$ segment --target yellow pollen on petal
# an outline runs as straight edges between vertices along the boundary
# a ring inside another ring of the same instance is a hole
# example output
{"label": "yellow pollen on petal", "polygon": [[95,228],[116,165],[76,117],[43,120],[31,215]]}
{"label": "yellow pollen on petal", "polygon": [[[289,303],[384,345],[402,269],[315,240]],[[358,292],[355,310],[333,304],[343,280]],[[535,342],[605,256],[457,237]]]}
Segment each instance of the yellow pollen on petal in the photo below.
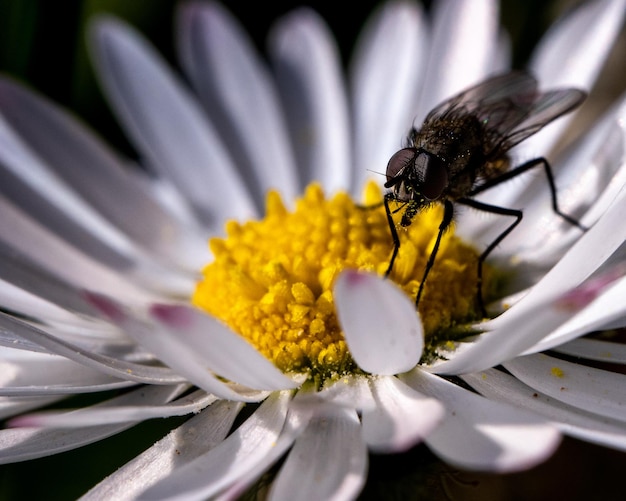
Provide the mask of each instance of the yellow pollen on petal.
{"label": "yellow pollen on petal", "polygon": [[556,367],[552,367],[550,373],[555,377],[559,378],[563,378],[564,376],[564,372],[561,368],[554,366]]}
{"label": "yellow pollen on petal", "polygon": [[[210,246],[214,259],[204,270],[192,298],[193,304],[221,320],[246,339],[284,372],[304,373],[313,378],[339,377],[356,369],[345,342],[335,311],[332,289],[336,277],[345,269],[367,270],[384,276],[393,250],[393,244],[382,200],[382,192],[375,183],[367,183],[362,206],[342,191],[327,199],[318,183],[310,185],[291,211],[285,207],[277,192],[267,194],[265,219],[241,224],[233,221],[226,223],[226,238],[211,238]],[[435,263],[429,275],[418,307],[428,342],[440,333],[477,318],[476,303],[478,254],[475,249],[464,243],[449,230],[444,234]],[[416,215],[408,228],[396,224],[401,244],[390,278],[414,300],[443,215],[441,206],[434,206]],[[484,283],[488,285],[490,273],[485,269]],[[401,209],[393,216],[400,219]]]}

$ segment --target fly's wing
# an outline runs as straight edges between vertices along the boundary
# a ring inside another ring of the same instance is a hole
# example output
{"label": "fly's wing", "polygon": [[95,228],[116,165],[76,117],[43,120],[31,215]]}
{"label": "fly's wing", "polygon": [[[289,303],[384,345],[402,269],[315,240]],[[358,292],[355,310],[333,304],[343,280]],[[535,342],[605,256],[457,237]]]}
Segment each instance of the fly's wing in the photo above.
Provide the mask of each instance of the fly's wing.
{"label": "fly's wing", "polygon": [[469,116],[475,117],[483,127],[483,140],[486,155],[503,153],[539,130],[550,122],[578,106],[585,97],[585,93],[576,89],[561,89],[544,93],[538,92],[536,80],[529,74],[522,72],[511,72],[490,78],[466,90],[435,107],[425,119],[422,129],[433,127],[439,120],[454,120],[458,117]]}
{"label": "fly's wing", "polygon": [[[503,121],[518,123],[524,118],[526,109],[532,102],[537,93],[537,81],[530,75],[523,72],[510,72],[505,74],[497,75],[469,88],[436,106],[425,118],[423,128],[436,121],[453,117],[461,113],[476,115],[485,120],[487,124],[493,127],[506,128]],[[511,106],[511,102],[517,102],[517,106]],[[518,113],[511,113],[517,109]],[[507,127],[513,128],[513,124]]]}
{"label": "fly's wing", "polygon": [[498,147],[503,150],[508,150],[530,136],[537,132],[546,125],[561,116],[571,111],[580,105],[586,97],[586,93],[582,90],[569,88],[571,89],[560,89],[539,94],[528,110],[525,119],[518,123],[513,130],[506,133]]}

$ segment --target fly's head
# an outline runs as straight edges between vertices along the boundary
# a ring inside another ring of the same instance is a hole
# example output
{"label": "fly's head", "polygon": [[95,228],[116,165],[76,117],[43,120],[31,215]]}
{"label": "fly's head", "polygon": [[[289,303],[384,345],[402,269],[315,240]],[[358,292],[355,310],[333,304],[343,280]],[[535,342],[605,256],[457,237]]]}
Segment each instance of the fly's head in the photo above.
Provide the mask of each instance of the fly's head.
{"label": "fly's head", "polygon": [[396,201],[407,205],[400,224],[404,226],[409,226],[412,219],[420,209],[441,199],[448,184],[448,174],[443,160],[435,155],[421,148],[409,147],[400,150],[393,155],[388,164],[386,174],[387,180],[384,186],[392,189],[391,198]]}

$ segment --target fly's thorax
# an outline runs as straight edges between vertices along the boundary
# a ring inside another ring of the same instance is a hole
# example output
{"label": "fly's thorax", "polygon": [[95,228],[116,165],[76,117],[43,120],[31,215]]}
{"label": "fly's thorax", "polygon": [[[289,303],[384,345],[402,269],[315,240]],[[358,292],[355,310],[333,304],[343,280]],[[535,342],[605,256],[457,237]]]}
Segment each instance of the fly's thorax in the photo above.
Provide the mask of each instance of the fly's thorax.
{"label": "fly's thorax", "polygon": [[475,158],[484,155],[484,127],[476,117],[468,114],[451,114],[426,125],[416,133],[413,139],[415,147],[426,151],[435,156],[444,160],[449,171],[450,177],[454,176]]}

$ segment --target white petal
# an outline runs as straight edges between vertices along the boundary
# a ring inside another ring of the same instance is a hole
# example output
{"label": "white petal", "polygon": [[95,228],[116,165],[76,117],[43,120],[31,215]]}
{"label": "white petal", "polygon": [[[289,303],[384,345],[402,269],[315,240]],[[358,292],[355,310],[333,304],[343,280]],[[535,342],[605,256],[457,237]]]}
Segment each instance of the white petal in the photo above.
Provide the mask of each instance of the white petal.
{"label": "white petal", "polygon": [[554,24],[542,38],[534,52],[530,68],[540,81],[548,82],[552,85],[591,88],[620,31],[626,12],[626,2],[622,0],[601,0],[587,2]]}
{"label": "white petal", "polygon": [[[572,13],[553,25],[552,29],[544,36],[538,45],[530,64],[530,69],[545,85],[591,89],[619,33],[626,10],[626,3],[622,0],[600,0],[582,5]],[[520,145],[518,151],[525,155],[536,155],[536,152],[547,152],[554,146],[560,134],[564,132],[574,116],[573,114],[552,124]]]}
{"label": "white petal", "polygon": [[622,364],[626,364],[626,345],[597,339],[585,338],[580,338],[558,346],[555,351],[571,356],[610,363]]}
{"label": "white petal", "polygon": [[[569,317],[548,336],[541,341],[524,352],[524,354],[535,353],[556,347],[575,338],[595,330],[607,329],[612,322],[623,318],[626,311],[626,306],[624,299],[626,292],[626,277],[608,286],[606,290],[599,292],[600,296],[590,300],[590,304],[578,311],[574,308]],[[560,303],[557,299],[556,306],[559,307]],[[564,305],[565,313],[568,305]],[[576,294],[576,289],[572,292]]]}
{"label": "white petal", "polygon": [[252,485],[288,451],[298,436],[305,430],[308,423],[312,416],[314,408],[303,406],[297,403],[301,398],[304,392],[299,391],[295,396],[291,403],[285,424],[277,440],[269,451],[263,456],[263,460],[257,462],[251,467],[246,469],[237,479],[237,480],[215,497],[215,501],[232,501],[236,499],[240,499]]}
{"label": "white petal", "polygon": [[[566,156],[551,164],[557,188],[558,201],[560,210],[576,218],[586,227],[593,225],[606,211],[623,185],[626,177],[625,138],[622,119],[626,114],[626,100],[622,99],[621,103],[611,108],[599,122],[578,142],[570,150]],[[499,245],[497,252],[503,255],[516,255],[523,261],[551,264],[562,255],[580,235],[580,231],[564,220],[554,212],[548,184],[544,173],[538,171],[533,175],[514,183],[509,183],[490,194],[489,201],[512,207],[521,207],[524,211],[524,218],[512,234]],[[497,235],[492,232],[484,232],[481,239],[488,242]]]}
{"label": "white petal", "polygon": [[[560,296],[578,285],[604,263],[608,257],[626,241],[626,227],[623,223],[623,215],[626,204],[626,189],[620,192],[618,197],[603,217],[583,235],[580,239],[569,251],[532,290],[511,308],[492,320],[480,326],[491,332],[479,336],[475,343],[465,346],[458,350],[451,359],[436,365],[433,370],[441,374],[459,374],[480,371],[497,365],[503,361],[512,358],[529,349],[563,323],[571,316],[571,312],[557,307],[553,302]],[[597,243],[602,242],[600,251]]]}
{"label": "white petal", "polygon": [[[156,261],[136,246],[121,232],[92,208],[45,164],[32,149],[22,141],[0,115],[0,171],[3,181],[0,187],[1,205],[9,206],[6,221],[2,218],[2,239],[6,240],[10,234],[10,246],[22,246],[30,235],[32,222],[23,232],[14,230],[17,219],[32,218],[48,232],[53,233],[54,237],[44,236],[44,238],[64,239],[72,246],[106,266],[118,271],[123,270],[132,278],[141,280],[158,288],[167,289],[172,286],[179,295],[181,290],[188,291],[193,283],[189,277],[181,277],[180,272]],[[38,256],[40,261],[49,266],[47,247],[42,241],[37,241],[24,254]],[[67,273],[65,263],[73,261],[68,259],[59,268]],[[21,209],[12,208],[10,201]],[[83,256],[78,261],[85,261]]]}
{"label": "white petal", "polygon": [[351,408],[361,411],[374,409],[376,404],[373,397],[369,384],[370,376],[363,376],[354,375],[349,377],[344,377],[329,384],[319,391],[307,393],[300,391],[295,403],[306,403],[310,400],[312,405],[318,405],[323,402]]}
{"label": "white petal", "polygon": [[422,441],[439,423],[442,419],[444,414],[444,408],[437,400],[421,394],[392,376],[386,376],[371,379],[372,390],[377,405],[375,409],[366,411],[362,413],[363,435],[369,449],[375,452],[402,452]]}
{"label": "white petal", "polygon": [[[148,256],[136,254],[121,254],[91,234],[75,224],[51,205],[36,203],[40,210],[31,217],[20,210],[0,195],[0,239],[7,241],[0,246],[1,262],[8,266],[14,263],[28,263],[17,267],[16,271],[39,267],[44,275],[59,277],[73,285],[88,289],[97,283],[100,290],[107,291],[119,298],[132,304],[152,296],[139,284],[175,295],[188,295],[193,286],[193,281],[170,268],[165,268],[150,260]],[[63,296],[50,297],[43,296],[56,304],[63,301]],[[18,282],[17,285],[35,294],[41,293]],[[42,216],[42,212],[50,212],[53,222]]]}
{"label": "white petal", "polygon": [[67,321],[70,318],[75,318],[71,313],[33,294],[0,278],[0,302],[7,311],[12,311],[27,317],[34,318],[44,318],[49,319],[50,323],[61,322]]}
{"label": "white petal", "polygon": [[[530,69],[544,86],[557,87],[576,87],[589,90],[593,85],[620,31],[626,12],[626,2],[622,0],[601,0],[587,2],[555,24],[541,40],[530,63]],[[520,145],[519,151],[521,155],[536,156],[538,152],[546,152],[551,149],[575,115],[571,114],[549,126]]]}
{"label": "white petal", "polygon": [[350,179],[350,141],[348,108],[345,85],[342,75],[338,50],[328,28],[315,12],[309,9],[302,8],[286,16],[274,28],[268,41],[271,60],[273,64],[295,151],[298,168],[302,172],[301,179],[305,185],[312,181],[319,181],[328,192],[348,188]]}
{"label": "white petal", "polygon": [[[118,260],[128,259],[127,255],[132,254],[132,246],[129,241],[106,221],[61,179],[16,132],[4,117],[0,114],[0,170],[3,180],[0,190],[2,194],[33,217],[62,235],[71,234],[76,246],[92,245],[94,254],[104,260],[110,254],[115,253]],[[96,240],[103,249],[99,250],[90,240]]]}
{"label": "white petal", "polygon": [[437,398],[443,404],[447,411],[443,421],[425,440],[428,446],[440,457],[450,464],[467,469],[489,471],[501,473],[518,471],[530,468],[545,460],[554,452],[560,441],[560,434],[554,426],[539,416],[516,407],[492,401],[453,384],[443,379],[415,369],[403,376],[413,388]]}
{"label": "white petal", "polygon": [[626,375],[589,367],[558,359],[542,354],[519,357],[504,364],[505,368],[524,383],[551,397],[578,408],[584,409],[599,415],[626,422]]}
{"label": "white petal", "polygon": [[117,501],[134,500],[143,491],[168,475],[177,468],[181,467],[210,450],[222,441],[230,429],[236,416],[241,408],[242,404],[220,400],[170,433],[151,447],[105,479],[80,498],[82,501],[112,499]]}
{"label": "white petal", "polygon": [[116,423],[137,422],[155,418],[163,418],[175,416],[182,416],[199,412],[217,400],[217,397],[208,394],[200,389],[190,395],[164,405],[150,406],[139,402],[135,405],[117,406],[112,406],[104,409],[96,406],[64,411],[44,411],[21,415],[9,421],[8,425],[12,427],[36,427],[59,428],[69,428],[106,425]]}
{"label": "white petal", "polygon": [[151,310],[152,315],[166,330],[170,330],[171,337],[183,342],[216,373],[226,378],[254,389],[263,390],[278,390],[295,388],[298,384],[287,377],[243,338],[233,332],[217,320],[190,307],[167,305],[154,305]]}
{"label": "white petal", "polygon": [[266,464],[265,459],[275,445],[285,422],[290,396],[288,392],[273,393],[254,413],[226,439],[208,452],[173,472],[141,495],[139,499],[153,500],[160,499],[173,500],[177,499],[189,501],[196,499],[200,500],[208,498],[225,488],[245,475],[247,471],[255,468],[259,462]]}
{"label": "white petal", "polygon": [[482,80],[493,67],[493,59],[498,38],[498,6],[494,0],[475,1],[471,0],[440,0],[434,6],[433,32],[431,36],[430,57],[424,72],[425,84],[419,103],[415,123],[420,124],[428,112],[436,105],[472,84]]}
{"label": "white petal", "polygon": [[352,61],[350,80],[354,112],[353,116],[355,151],[353,192],[357,195],[368,176],[382,181],[387,163],[392,154],[402,146],[402,141],[412,126],[421,77],[424,71],[424,63],[428,42],[428,37],[421,7],[417,4],[405,2],[386,2],[371,18],[360,37]]}
{"label": "white petal", "polygon": [[137,182],[140,170],[133,176],[123,167],[120,159],[82,125],[55,105],[8,80],[0,80],[0,108],[13,127],[33,150],[87,201],[102,214],[148,251],[192,269],[197,269],[207,258],[205,239],[191,231],[164,209],[145,185]]}
{"label": "white petal", "polygon": [[180,342],[177,333],[165,328],[160,323],[148,323],[133,316],[127,311],[108,297],[93,294],[88,297],[93,305],[100,309],[102,315],[118,325],[132,338],[142,345],[175,371],[209,393],[212,393],[221,398],[239,401],[259,401],[258,395],[246,395],[231,388],[207,370],[206,362],[188,345]]}
{"label": "white petal", "polygon": [[256,214],[241,179],[211,125],[201,113],[200,107],[146,41],[132,28],[112,18],[100,18],[93,26],[93,39],[94,59],[98,73],[114,108],[137,147],[163,177],[170,178],[185,195],[206,225],[220,223],[229,217],[248,219]]}
{"label": "white petal", "polygon": [[361,490],[365,482],[367,463],[367,451],[361,435],[360,423],[356,411],[337,407],[328,407],[311,419],[303,433],[297,439],[270,490],[269,500],[305,500],[316,499],[335,500],[354,499]]}
{"label": "white petal", "polygon": [[555,425],[564,433],[583,440],[626,451],[626,425],[622,422],[600,417],[584,410],[572,407],[538,392],[533,388],[525,385],[517,379],[501,371],[490,369],[482,373],[461,376],[463,380],[489,399],[506,402],[537,413],[553,421]]}
{"label": "white petal", "polygon": [[217,3],[201,4],[197,2],[182,6],[179,18],[179,45],[182,62],[194,86],[214,123],[218,124],[235,163],[241,171],[260,209],[265,206],[265,194],[270,189],[278,189],[286,200],[295,198],[297,186],[296,169],[276,91],[267,69],[241,27],[229,13]]}
{"label": "white petal", "polygon": [[[109,437],[129,428],[137,423],[125,423],[67,430],[41,429],[8,429],[0,430],[0,464],[22,461],[43,457],[74,449]],[[145,405],[165,403],[180,393],[180,386],[158,386],[154,385],[143,387],[98,405],[105,407],[109,405],[123,405],[127,403],[136,403],[139,398]]]}
{"label": "white petal", "polygon": [[423,330],[413,303],[406,294],[391,282],[373,274],[347,270],[336,279],[334,296],[339,320],[351,353],[360,368],[373,374],[390,375],[401,373],[412,369],[419,361],[423,348]]}
{"label": "white petal", "polygon": [[109,376],[61,357],[54,355],[2,348],[0,352],[0,395],[9,396],[43,396],[88,393],[132,386],[136,383]]}
{"label": "white petal", "polygon": [[181,382],[182,378],[169,369],[161,367],[154,367],[125,361],[121,358],[114,358],[98,354],[66,342],[7,315],[0,314],[0,329],[7,329],[23,338],[31,341],[53,353],[60,355],[97,371],[120,379],[151,384],[171,384]]}
{"label": "white petal", "polygon": [[58,396],[45,396],[43,397],[23,397],[19,398],[11,397],[0,397],[0,419],[5,419],[12,416],[38,408],[42,408],[59,401],[66,397]]}

